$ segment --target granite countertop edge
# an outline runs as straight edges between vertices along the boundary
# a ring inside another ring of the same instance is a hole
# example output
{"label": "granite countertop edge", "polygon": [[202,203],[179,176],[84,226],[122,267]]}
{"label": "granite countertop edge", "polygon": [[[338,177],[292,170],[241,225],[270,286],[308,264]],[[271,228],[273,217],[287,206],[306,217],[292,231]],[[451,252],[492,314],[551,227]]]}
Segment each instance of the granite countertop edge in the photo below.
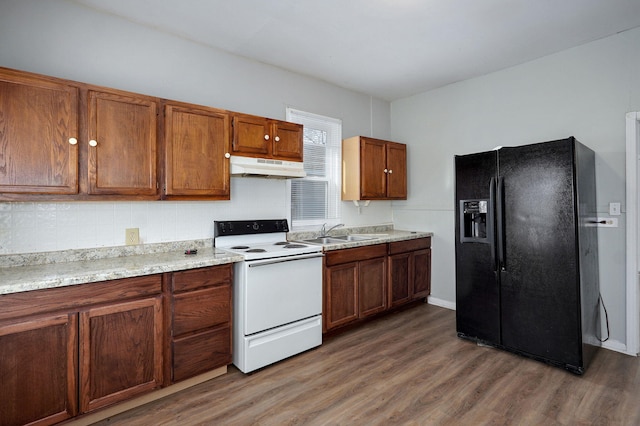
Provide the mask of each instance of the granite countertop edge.
{"label": "granite countertop edge", "polygon": [[197,255],[185,255],[183,251],[178,251],[135,255],[76,261],[7,267],[0,268],[0,295],[29,291],[40,290],[126,278],[212,266],[242,261],[242,256],[211,247],[198,250]]}

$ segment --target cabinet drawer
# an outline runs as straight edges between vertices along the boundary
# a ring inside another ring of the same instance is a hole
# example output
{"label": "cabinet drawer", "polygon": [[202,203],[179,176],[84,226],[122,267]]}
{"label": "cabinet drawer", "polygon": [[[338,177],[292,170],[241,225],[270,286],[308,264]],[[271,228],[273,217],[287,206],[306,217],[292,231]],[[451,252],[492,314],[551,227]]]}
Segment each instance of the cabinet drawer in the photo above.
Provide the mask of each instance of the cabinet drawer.
{"label": "cabinet drawer", "polygon": [[4,295],[0,295],[0,300],[2,304],[2,310],[0,310],[0,320],[56,311],[79,309],[86,306],[109,302],[149,296],[161,293],[162,289],[162,274],[151,275],[105,281],[57,288],[28,291]]}
{"label": "cabinet drawer", "polygon": [[330,251],[325,254],[325,266],[329,266],[356,261],[369,259],[377,257],[386,256],[387,254],[387,244],[376,244],[376,245]]}
{"label": "cabinet drawer", "polygon": [[173,273],[172,284],[172,289],[175,293],[192,290],[199,288],[217,285],[231,282],[232,276],[232,263],[220,266],[196,269],[178,272]]}
{"label": "cabinet drawer", "polygon": [[230,321],[231,304],[230,285],[226,285],[216,287],[198,290],[191,292],[173,296],[173,335],[177,336],[222,324]]}
{"label": "cabinet drawer", "polygon": [[394,254],[412,251],[428,248],[430,248],[431,244],[431,237],[426,237],[428,238],[423,238],[401,241],[389,243],[389,254],[392,255]]}
{"label": "cabinet drawer", "polygon": [[173,344],[173,381],[175,382],[207,372],[214,369],[231,363],[231,336],[229,327],[226,327],[208,331],[180,339],[175,340]]}

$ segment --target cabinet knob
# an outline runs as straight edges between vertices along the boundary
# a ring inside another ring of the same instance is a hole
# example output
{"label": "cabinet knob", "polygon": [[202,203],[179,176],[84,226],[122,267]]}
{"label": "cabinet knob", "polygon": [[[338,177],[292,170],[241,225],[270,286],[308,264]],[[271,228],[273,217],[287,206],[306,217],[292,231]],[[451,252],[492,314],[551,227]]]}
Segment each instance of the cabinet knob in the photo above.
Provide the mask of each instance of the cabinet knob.
{"label": "cabinet knob", "polygon": [[388,173],[388,169],[385,168],[384,171],[385,174]]}
{"label": "cabinet knob", "polygon": [[390,169],[388,172],[390,174],[394,172]]}
{"label": "cabinet knob", "polygon": [[78,141],[77,140],[77,139],[72,137],[68,139],[69,144],[74,145],[76,145]]}
{"label": "cabinet knob", "polygon": [[270,136],[268,135],[264,135],[264,139],[267,140],[271,139],[270,138]]}
{"label": "cabinet knob", "polygon": [[92,147],[96,147],[98,143],[97,142],[97,141],[92,139],[92,140],[89,141],[89,145]]}
{"label": "cabinet knob", "polygon": [[277,136],[273,139],[277,142],[281,141],[280,140],[279,136]]}
{"label": "cabinet knob", "polygon": [[225,153],[225,158],[229,159],[231,155],[229,154],[231,153]]}

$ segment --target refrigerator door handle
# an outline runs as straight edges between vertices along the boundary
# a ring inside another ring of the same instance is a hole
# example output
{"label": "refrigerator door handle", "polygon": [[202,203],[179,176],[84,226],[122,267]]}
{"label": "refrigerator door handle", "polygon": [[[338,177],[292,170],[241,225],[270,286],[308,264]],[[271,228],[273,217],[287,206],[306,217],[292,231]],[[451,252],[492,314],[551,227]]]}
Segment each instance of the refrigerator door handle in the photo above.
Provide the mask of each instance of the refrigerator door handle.
{"label": "refrigerator door handle", "polygon": [[491,214],[487,221],[491,222],[487,224],[490,232],[489,239],[490,240],[491,260],[493,266],[493,270],[497,272],[499,269],[499,264],[497,263],[496,246],[496,237],[493,231],[495,224],[494,220],[496,209],[496,178],[492,177],[490,181],[490,189],[489,210]]}
{"label": "refrigerator door handle", "polygon": [[500,177],[497,182],[497,203],[496,208],[497,226],[497,246],[499,267],[503,270],[506,270],[506,260],[504,238],[504,178]]}

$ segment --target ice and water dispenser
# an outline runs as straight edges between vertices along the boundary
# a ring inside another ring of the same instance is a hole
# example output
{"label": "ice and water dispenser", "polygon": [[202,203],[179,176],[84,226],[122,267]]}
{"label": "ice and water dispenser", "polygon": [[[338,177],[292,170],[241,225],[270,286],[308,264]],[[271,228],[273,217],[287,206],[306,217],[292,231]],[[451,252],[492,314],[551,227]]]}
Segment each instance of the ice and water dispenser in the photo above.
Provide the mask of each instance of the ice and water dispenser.
{"label": "ice and water dispenser", "polygon": [[460,200],[460,238],[461,242],[472,242],[489,243],[489,235],[491,228],[491,212],[489,208],[489,200],[482,199],[478,200]]}

